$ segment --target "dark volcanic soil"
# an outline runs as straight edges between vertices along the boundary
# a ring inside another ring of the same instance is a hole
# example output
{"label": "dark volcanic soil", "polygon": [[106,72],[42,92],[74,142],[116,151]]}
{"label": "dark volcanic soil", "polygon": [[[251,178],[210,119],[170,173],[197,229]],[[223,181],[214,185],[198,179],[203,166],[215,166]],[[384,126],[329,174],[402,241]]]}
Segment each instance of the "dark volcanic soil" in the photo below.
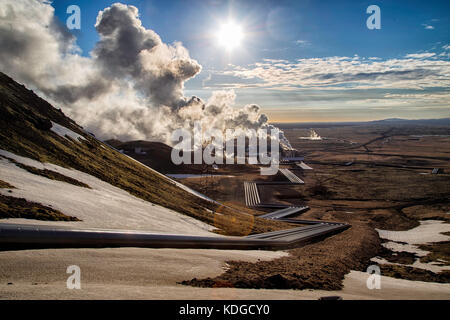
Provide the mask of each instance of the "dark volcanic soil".
{"label": "dark volcanic soil", "polygon": [[182,284],[195,286],[208,287],[262,288],[269,289],[313,289],[334,290],[341,289],[344,276],[351,270],[364,270],[370,258],[376,255],[381,249],[381,243],[376,231],[363,224],[355,223],[351,228],[339,234],[328,238],[321,242],[307,245],[303,247],[290,250],[290,256],[281,258],[271,261],[262,261],[255,263],[230,261],[228,270],[223,274],[215,278],[200,279],[193,279],[189,281],[183,281]]}
{"label": "dark volcanic soil", "polygon": [[450,271],[443,271],[439,273],[435,273],[428,270],[421,269],[408,266],[398,265],[384,264],[380,266],[382,275],[397,278],[405,279],[409,280],[429,282],[446,283],[450,283]]}

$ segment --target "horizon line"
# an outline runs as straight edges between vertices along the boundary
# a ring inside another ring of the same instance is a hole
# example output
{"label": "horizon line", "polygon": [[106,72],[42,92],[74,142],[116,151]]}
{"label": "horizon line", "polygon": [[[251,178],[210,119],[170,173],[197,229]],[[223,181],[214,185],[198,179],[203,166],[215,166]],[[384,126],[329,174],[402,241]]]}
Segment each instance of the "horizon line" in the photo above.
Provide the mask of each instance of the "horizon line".
{"label": "horizon line", "polygon": [[372,122],[377,121],[394,120],[413,121],[417,121],[438,120],[444,120],[449,119],[450,121],[450,117],[444,117],[440,118],[418,118],[414,119],[400,118],[385,118],[369,120],[346,120],[326,121],[328,120],[320,121],[269,121],[268,123],[272,124],[275,123],[328,123],[353,123]]}

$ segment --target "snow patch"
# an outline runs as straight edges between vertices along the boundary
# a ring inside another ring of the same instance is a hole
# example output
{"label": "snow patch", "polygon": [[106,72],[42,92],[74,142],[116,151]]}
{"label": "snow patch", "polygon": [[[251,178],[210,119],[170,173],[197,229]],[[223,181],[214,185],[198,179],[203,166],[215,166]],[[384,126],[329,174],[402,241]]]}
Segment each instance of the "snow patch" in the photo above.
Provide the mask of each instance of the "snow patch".
{"label": "snow patch", "polygon": [[[414,263],[410,265],[406,265],[414,268],[415,268],[427,270],[432,272],[437,273],[447,270],[450,270],[450,266],[442,266],[435,262],[426,263],[422,263],[419,259],[416,259]],[[379,264],[389,264],[393,265],[406,266],[403,264],[391,262],[388,261],[383,258],[373,257],[375,258],[371,258],[371,261],[376,263]]]}
{"label": "snow patch", "polygon": [[392,251],[399,252],[407,252],[412,253],[420,257],[426,256],[429,252],[429,251],[422,250],[420,249],[415,245],[399,243],[391,241],[381,244],[388,249]]}
{"label": "snow patch", "polygon": [[86,140],[84,137],[61,125],[52,121],[52,126],[51,131],[66,139],[69,137],[74,140],[77,141],[82,140]]}
{"label": "snow patch", "polygon": [[12,193],[0,189],[1,194],[15,197],[19,197],[51,207],[71,216],[74,216],[84,221],[76,222],[61,222],[43,221],[28,219],[2,219],[1,222],[70,226],[74,227],[143,230],[151,232],[193,235],[220,236],[210,232],[214,227],[169,209],[138,198],[121,189],[88,174],[77,170],[64,168],[50,163],[43,163],[16,155],[4,150],[0,150],[0,154],[10,158],[18,162],[41,169],[52,170],[82,182],[88,185],[93,189],[80,187],[64,182],[48,179],[44,177],[30,173],[4,158],[0,158],[0,179],[16,186]]}
{"label": "snow patch", "polygon": [[125,154],[123,155],[125,156],[139,164],[145,167],[161,177],[171,182],[177,186],[178,187],[196,196],[207,201],[217,204],[222,205],[222,204],[188,187],[176,181],[148,166],[129,156]]}
{"label": "snow patch", "polygon": [[[416,256],[421,257],[426,256],[429,252],[418,247],[419,244],[425,244],[435,242],[449,241],[450,237],[441,233],[450,231],[450,225],[439,220],[427,220],[421,221],[418,227],[405,231],[394,231],[375,229],[378,231],[380,238],[391,240],[383,244],[383,246],[395,252],[399,252],[403,251],[415,254]],[[434,272],[440,272],[444,270],[450,270],[450,266],[440,266],[435,263],[437,262],[423,263],[418,258],[413,264],[408,266],[428,270]],[[403,265],[401,264],[388,262],[387,260],[375,257],[371,259],[374,262],[382,264],[388,264]]]}
{"label": "snow patch", "polygon": [[450,224],[445,223],[439,220],[424,220],[426,221],[421,221],[419,226],[415,228],[405,231],[394,231],[375,229],[378,231],[380,238],[386,239],[397,242],[405,242],[409,244],[422,244],[434,242],[449,241],[450,237],[442,234],[442,232],[450,232]]}

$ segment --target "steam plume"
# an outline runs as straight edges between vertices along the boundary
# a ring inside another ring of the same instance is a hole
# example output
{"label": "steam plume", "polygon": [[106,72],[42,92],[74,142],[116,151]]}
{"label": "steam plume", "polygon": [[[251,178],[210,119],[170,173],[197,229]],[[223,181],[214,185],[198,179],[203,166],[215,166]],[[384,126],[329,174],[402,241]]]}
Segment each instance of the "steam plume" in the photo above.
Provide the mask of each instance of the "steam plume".
{"label": "steam plume", "polygon": [[[202,71],[199,63],[190,57],[187,49],[179,42],[168,44],[163,42],[158,34],[142,26],[137,7],[116,3],[98,13],[95,26],[100,38],[89,57],[81,56],[74,36],[65,29],[54,15],[54,8],[45,0],[3,0],[0,4],[0,67],[3,72],[37,90],[54,104],[100,138],[137,139],[159,140],[171,144],[170,135],[173,130],[181,128],[191,129],[195,121],[200,121],[205,128],[211,127],[223,130],[230,128],[245,131],[249,129],[270,129],[267,116],[261,113],[259,106],[252,104],[239,109],[234,108],[235,91],[215,91],[206,102],[197,97],[184,97],[184,83]],[[285,146],[290,147],[289,141],[282,136]]]}

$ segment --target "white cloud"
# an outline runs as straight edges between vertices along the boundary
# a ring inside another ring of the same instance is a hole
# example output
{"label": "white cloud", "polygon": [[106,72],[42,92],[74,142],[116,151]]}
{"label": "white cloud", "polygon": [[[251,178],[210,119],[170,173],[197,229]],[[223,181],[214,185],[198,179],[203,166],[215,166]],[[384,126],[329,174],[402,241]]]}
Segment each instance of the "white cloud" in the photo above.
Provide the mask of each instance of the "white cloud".
{"label": "white cloud", "polygon": [[412,54],[408,54],[404,57],[409,58],[419,59],[428,58],[432,57],[436,55],[435,53],[416,53]]}
{"label": "white cloud", "polygon": [[310,42],[306,40],[296,40],[295,43],[296,44],[300,46],[306,46],[310,45]]}
{"label": "white cloud", "polygon": [[426,24],[422,24],[423,27],[428,30],[433,30],[436,28],[434,26]]}
{"label": "white cloud", "polygon": [[[267,60],[246,66],[235,66],[220,73],[224,75],[246,80],[245,87],[253,86],[284,90],[302,88],[332,88],[343,90],[365,87],[370,88],[411,88],[422,89],[430,87],[448,87],[450,83],[450,62],[437,59],[434,53],[408,54],[404,59],[375,60],[362,58],[357,56],[351,57],[334,57],[299,59],[295,61],[275,60]],[[242,87],[243,83],[235,82],[236,88]]]}

